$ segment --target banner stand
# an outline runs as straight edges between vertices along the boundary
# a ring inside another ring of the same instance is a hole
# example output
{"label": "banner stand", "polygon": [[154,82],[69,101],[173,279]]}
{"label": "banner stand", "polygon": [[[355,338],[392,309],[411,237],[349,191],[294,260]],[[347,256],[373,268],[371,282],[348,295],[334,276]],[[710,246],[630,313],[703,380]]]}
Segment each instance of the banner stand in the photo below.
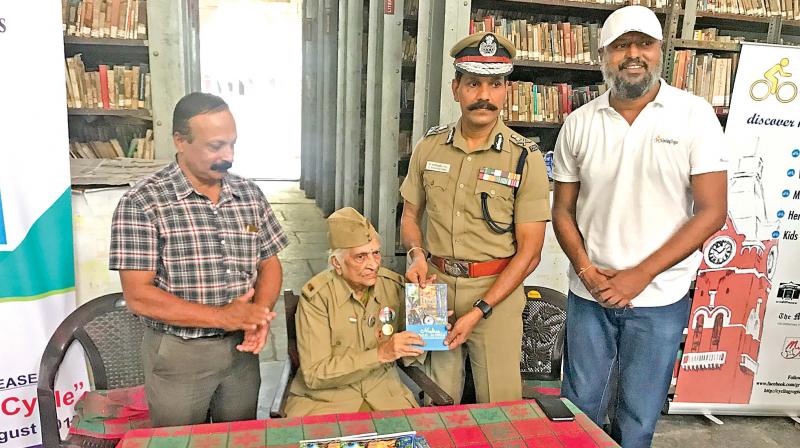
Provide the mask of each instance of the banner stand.
{"label": "banner stand", "polygon": [[715,415],[789,416],[796,421],[800,410],[800,257],[798,235],[800,216],[800,99],[797,92],[800,79],[800,48],[774,45],[746,43],[742,46],[725,134],[729,160],[728,215],[725,226],[705,242],[683,350],[679,360],[674,396],[667,409],[670,414],[701,414],[713,419]]}

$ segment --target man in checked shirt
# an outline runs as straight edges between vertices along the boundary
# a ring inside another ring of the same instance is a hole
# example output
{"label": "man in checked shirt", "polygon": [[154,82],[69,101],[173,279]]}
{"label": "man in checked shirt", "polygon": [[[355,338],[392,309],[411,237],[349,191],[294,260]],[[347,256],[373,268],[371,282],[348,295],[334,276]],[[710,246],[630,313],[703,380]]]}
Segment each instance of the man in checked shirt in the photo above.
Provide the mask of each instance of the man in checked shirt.
{"label": "man in checked shirt", "polygon": [[274,315],[272,311],[281,287],[282,271],[277,254],[288,242],[265,197],[256,185],[227,171],[232,165],[237,134],[234,119],[226,103],[219,97],[202,93],[190,93],[176,104],[173,119],[173,140],[177,150],[176,161],[133,187],[121,199],[113,217],[109,268],[119,271],[124,295],[130,310],[141,317],[146,326],[142,350],[145,373],[145,385],[152,423],[157,427],[204,423],[209,416],[215,422],[255,419],[260,381],[258,354],[263,347]]}

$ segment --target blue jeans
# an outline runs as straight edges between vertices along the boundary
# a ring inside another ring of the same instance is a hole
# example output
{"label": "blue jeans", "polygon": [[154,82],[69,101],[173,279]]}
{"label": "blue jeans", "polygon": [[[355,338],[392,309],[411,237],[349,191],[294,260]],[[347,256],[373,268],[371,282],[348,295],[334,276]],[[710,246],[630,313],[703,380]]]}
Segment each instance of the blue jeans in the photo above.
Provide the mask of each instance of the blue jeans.
{"label": "blue jeans", "polygon": [[[617,390],[616,414],[611,417],[611,436],[625,448],[650,446],[658,418],[667,395],[683,330],[687,324],[691,301],[687,296],[669,306],[616,309],[606,309],[595,302],[578,297],[569,291],[564,354],[564,376],[561,392],[600,426],[604,425],[612,388]],[[611,384],[614,379],[618,381],[617,387]],[[616,366],[619,374],[614,376]]]}

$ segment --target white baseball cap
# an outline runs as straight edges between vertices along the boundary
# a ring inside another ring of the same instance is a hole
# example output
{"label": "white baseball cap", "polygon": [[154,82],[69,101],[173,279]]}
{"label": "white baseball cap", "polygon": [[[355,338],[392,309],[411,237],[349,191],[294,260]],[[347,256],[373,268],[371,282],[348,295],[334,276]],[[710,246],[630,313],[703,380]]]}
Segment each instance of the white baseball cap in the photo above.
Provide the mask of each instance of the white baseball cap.
{"label": "white baseball cap", "polygon": [[647,7],[635,5],[621,8],[611,13],[604,23],[601,31],[600,42],[600,48],[605,47],[624,34],[630,32],[640,32],[660,41],[663,40],[663,34],[662,27],[655,13]]}

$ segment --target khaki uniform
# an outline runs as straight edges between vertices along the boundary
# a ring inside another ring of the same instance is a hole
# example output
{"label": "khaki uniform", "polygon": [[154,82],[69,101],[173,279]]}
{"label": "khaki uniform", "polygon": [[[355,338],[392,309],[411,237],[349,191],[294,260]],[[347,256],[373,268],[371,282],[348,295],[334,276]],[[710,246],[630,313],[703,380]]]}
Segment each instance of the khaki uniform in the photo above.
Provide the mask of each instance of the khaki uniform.
{"label": "khaki uniform", "polygon": [[356,298],[343,278],[330,270],[319,274],[304,285],[296,316],[297,341],[300,360],[300,367],[291,385],[286,406],[287,416],[296,416],[356,412],[362,410],[391,410],[418,407],[413,395],[400,379],[394,362],[383,364],[378,361],[377,348],[381,323],[378,317],[379,311],[386,306],[396,311],[394,326],[401,332],[404,315],[404,277],[385,268],[379,268],[377,284],[369,290],[368,302],[365,306]]}
{"label": "khaki uniform", "polygon": [[[424,206],[427,214],[426,249],[434,256],[478,262],[510,257],[517,251],[513,232],[499,234],[489,229],[482,212],[481,194],[486,192],[489,215],[501,228],[513,223],[546,221],[550,219],[549,186],[543,158],[534,143],[513,132],[499,118],[487,141],[478,149],[470,151],[461,132],[460,124],[431,128],[412,153],[408,174],[400,190],[404,199],[419,207]],[[521,316],[525,301],[521,285],[510,296],[494,307],[492,315],[478,323],[465,344],[453,350],[429,352],[426,364],[431,378],[458,402],[462,393],[464,377],[464,346],[469,353],[478,402],[517,400],[521,398],[521,379],[519,371],[522,328]],[[453,310],[456,319],[469,312],[478,298],[482,298],[497,277],[457,278],[441,272],[429,262],[429,273],[436,273],[439,281],[448,284],[448,308]],[[479,179],[480,168],[496,169],[513,173],[522,151],[529,151],[516,196],[513,187],[499,182]]]}

